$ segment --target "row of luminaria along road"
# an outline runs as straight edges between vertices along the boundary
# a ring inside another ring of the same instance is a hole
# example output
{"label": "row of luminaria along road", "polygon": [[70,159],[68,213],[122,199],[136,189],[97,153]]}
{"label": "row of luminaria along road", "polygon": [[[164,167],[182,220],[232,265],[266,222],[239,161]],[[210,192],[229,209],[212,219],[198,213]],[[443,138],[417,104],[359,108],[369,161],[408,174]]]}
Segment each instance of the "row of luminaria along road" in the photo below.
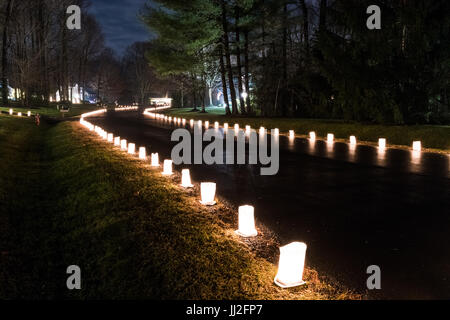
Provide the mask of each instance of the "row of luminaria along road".
{"label": "row of luminaria along road", "polygon": [[[13,116],[14,115],[14,111],[11,107],[9,110],[9,115]],[[23,116],[22,112],[18,112],[15,114],[19,117],[22,117]],[[31,111],[28,111],[27,114],[28,117],[31,117],[32,114]]]}
{"label": "row of luminaria along road", "polygon": [[[299,242],[294,242],[280,248],[280,254],[278,271],[274,281],[277,285],[283,288],[295,287],[304,284],[303,277],[303,273],[307,247],[305,243]],[[103,128],[94,125],[85,119],[89,117],[106,113],[106,108],[81,115],[80,124],[89,130],[96,133],[105,141],[112,144],[131,155],[137,155],[143,162],[148,160],[146,147],[140,147],[138,153],[136,153],[136,145],[111,133],[106,132]],[[243,237],[256,237],[258,233],[255,226],[254,211],[254,207],[249,205],[244,205],[239,207],[238,212],[238,230],[236,230],[236,234]],[[200,185],[201,198],[200,203],[206,206],[212,206],[216,204],[216,183],[212,182],[202,182]],[[189,169],[182,169],[181,187],[186,188],[192,188],[192,186]],[[162,176],[171,176],[173,172],[172,160],[167,159],[163,161]],[[152,168],[160,168],[159,153],[152,153],[150,159]],[[137,107],[127,107],[116,108],[115,111],[124,111],[137,110]],[[161,115],[149,112],[147,108],[144,114],[156,117]],[[175,118],[173,121],[185,124],[187,120]],[[155,111],[165,109],[165,107],[151,109]],[[205,122],[206,127],[209,127],[209,122]],[[214,125],[218,128],[218,122]]]}
{"label": "row of luminaria along road", "polygon": [[[274,282],[282,288],[294,287],[304,284],[303,277],[303,272],[307,246],[301,242],[294,242],[280,248],[280,255],[278,269]],[[88,129],[95,132],[104,140],[112,144],[131,155],[137,155],[141,160],[147,161],[147,151],[145,147],[140,147],[138,153],[135,144],[105,131],[102,127],[96,126],[85,120],[90,116],[99,115],[106,112],[106,108],[91,112],[82,115],[80,121],[81,124]],[[255,226],[254,211],[254,207],[249,205],[244,205],[239,207],[238,212],[238,229],[235,233],[243,237],[256,237],[258,233]],[[216,192],[216,183],[212,182],[201,182],[200,187],[201,199],[200,204],[207,206],[212,206],[216,204],[215,198]],[[144,110],[144,115],[148,116],[154,119],[162,120],[177,125],[185,126],[188,121],[184,118],[173,117],[157,113],[155,113],[169,107],[157,107]],[[181,187],[186,188],[192,188],[192,186],[189,169],[182,169]],[[163,161],[162,171],[162,175],[170,177],[173,173],[173,169],[172,160],[167,159]],[[160,168],[159,153],[152,153],[150,157],[151,167],[156,168]],[[205,121],[190,119],[189,123],[192,128],[196,123],[201,127],[210,128],[210,121]],[[115,108],[115,111],[137,111],[138,107],[127,106]],[[380,138],[378,142],[378,147],[380,151],[384,151],[387,146],[385,138]],[[417,152],[421,151],[421,141],[413,141],[413,150]],[[226,132],[229,127],[228,123],[224,123],[222,127],[217,121],[213,126],[216,129],[222,128]],[[327,143],[334,144],[334,134],[329,133],[326,138]],[[349,142],[351,146],[357,146],[357,140],[355,136],[350,136]],[[316,132],[310,132],[308,137],[313,143],[316,139]],[[296,138],[294,130],[289,130],[288,138],[292,140]],[[272,135],[279,136],[280,134],[279,129],[275,128],[270,131]],[[245,128],[245,132],[248,136],[252,130],[248,124]],[[266,129],[262,126],[259,130],[259,134],[266,134]],[[234,127],[235,133],[240,131],[239,125],[235,123]]]}
{"label": "row of luminaria along road", "polygon": [[[185,125],[187,121],[185,118],[178,118],[152,112],[149,110],[155,110],[155,108],[150,109],[146,109],[143,114],[149,116],[155,119],[163,120],[176,125]],[[385,138],[379,138],[378,142],[378,146],[381,151],[385,150],[387,147],[387,142]],[[421,141],[413,141],[412,146],[413,151],[420,152],[422,149],[422,145]],[[216,129],[223,128],[226,132],[229,127],[229,123],[224,123],[222,127],[218,122],[215,122],[213,127]],[[349,143],[352,147],[357,145],[357,137],[353,135],[349,137]],[[334,143],[334,134],[328,132],[326,139],[327,143]],[[192,128],[196,122],[200,126],[204,125],[201,120],[190,119],[189,123]],[[309,134],[309,139],[313,142],[317,140],[316,132],[312,131]],[[289,130],[288,135],[289,139],[294,140],[296,135],[294,130]],[[248,136],[252,130],[252,129],[249,125],[245,125],[245,132]],[[280,135],[280,132],[278,128],[270,130],[276,136]],[[263,126],[259,130],[259,134],[263,134],[267,131]],[[205,121],[204,124],[205,128],[209,128],[210,124],[209,121]],[[239,125],[235,123],[234,128],[235,132],[239,131]],[[164,107],[161,109],[165,109],[168,107]]]}

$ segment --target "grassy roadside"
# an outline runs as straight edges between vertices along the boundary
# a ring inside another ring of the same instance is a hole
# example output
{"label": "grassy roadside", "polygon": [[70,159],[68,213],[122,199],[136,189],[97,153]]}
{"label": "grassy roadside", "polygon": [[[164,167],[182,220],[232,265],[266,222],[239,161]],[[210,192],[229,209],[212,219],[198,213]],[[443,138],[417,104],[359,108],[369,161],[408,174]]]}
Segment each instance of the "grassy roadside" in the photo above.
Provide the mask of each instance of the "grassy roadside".
{"label": "grassy roadside", "polygon": [[[175,299],[345,299],[360,298],[336,284],[319,277],[314,270],[307,268],[304,273],[308,286],[284,290],[272,285],[277,267],[249,242],[242,242],[234,233],[235,214],[223,203],[209,209],[200,206],[192,191],[187,192],[176,186],[177,176],[171,179],[163,178],[158,171],[100,141],[90,133],[82,129],[78,123],[68,122],[37,128],[29,120],[0,116],[0,150],[8,150],[1,154],[0,186],[1,212],[1,252],[7,252],[5,261],[3,253],[0,274],[0,298],[20,297],[37,298],[47,297],[127,299],[136,298]],[[82,268],[82,291],[71,292],[65,289],[65,268],[74,263]],[[27,245],[13,243],[18,229],[29,238]],[[261,240],[276,249],[277,243],[267,236]],[[18,266],[23,265],[23,272],[18,272]],[[8,221],[15,215],[15,223]]]}
{"label": "grassy roadside", "polygon": [[302,136],[306,136],[311,131],[315,131],[318,137],[326,137],[328,133],[334,133],[335,137],[347,141],[350,135],[355,135],[360,142],[364,141],[373,143],[377,143],[378,139],[382,137],[386,138],[389,145],[395,145],[407,147],[411,147],[413,141],[417,140],[422,141],[423,148],[432,151],[439,151],[450,152],[450,126],[431,126],[427,125],[407,126],[398,126],[372,125],[329,120],[288,118],[269,118],[247,117],[240,116],[236,117],[232,117],[224,115],[224,109],[220,108],[207,108],[207,113],[193,112],[191,108],[165,110],[164,114],[169,114],[173,116],[185,118],[189,121],[190,119],[207,120],[211,122],[218,121],[222,124],[227,121],[230,126],[237,122],[241,127],[248,125],[257,129],[262,126],[266,128],[279,128],[281,133],[287,134],[289,130],[294,130],[297,135]]}
{"label": "grassy roadside", "polygon": [[80,116],[82,114],[91,111],[99,109],[99,107],[95,105],[85,105],[81,104],[79,105],[74,105],[71,107],[69,112],[63,114],[58,110],[56,108],[56,104],[55,106],[32,108],[25,108],[13,106],[9,107],[0,107],[0,112],[8,113],[11,107],[14,111],[14,115],[21,111],[23,115],[26,116],[27,112],[31,111],[32,115],[39,113],[41,116],[59,119],[74,117]]}

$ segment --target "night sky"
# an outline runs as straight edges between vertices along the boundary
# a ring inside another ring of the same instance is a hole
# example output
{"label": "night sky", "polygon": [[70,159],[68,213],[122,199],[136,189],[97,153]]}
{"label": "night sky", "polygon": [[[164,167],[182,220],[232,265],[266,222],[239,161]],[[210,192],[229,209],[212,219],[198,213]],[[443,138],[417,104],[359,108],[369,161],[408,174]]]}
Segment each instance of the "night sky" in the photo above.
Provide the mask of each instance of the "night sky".
{"label": "night sky", "polygon": [[123,54],[127,46],[137,41],[148,41],[151,37],[151,32],[140,21],[137,16],[145,4],[151,2],[146,0],[91,0],[91,5],[88,11],[93,14],[101,26],[105,36],[106,45],[111,48],[120,56]]}

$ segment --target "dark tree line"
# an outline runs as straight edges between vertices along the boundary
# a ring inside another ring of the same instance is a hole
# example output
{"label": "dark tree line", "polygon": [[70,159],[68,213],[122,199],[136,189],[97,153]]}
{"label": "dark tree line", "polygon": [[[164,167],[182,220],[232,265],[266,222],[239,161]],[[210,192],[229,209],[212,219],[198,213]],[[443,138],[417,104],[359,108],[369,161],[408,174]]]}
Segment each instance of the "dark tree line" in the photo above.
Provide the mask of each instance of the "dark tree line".
{"label": "dark tree line", "polygon": [[[291,116],[341,119],[385,123],[444,123],[449,121],[450,91],[450,2],[443,0],[401,0],[385,1],[339,0],[158,0],[148,7],[143,19],[157,35],[148,51],[147,58],[158,74],[175,76],[182,79],[179,91],[189,91],[195,106],[206,106],[210,86],[219,86],[223,91],[228,114],[260,114],[264,116]],[[382,9],[382,30],[367,30],[366,21],[369,16],[366,12],[367,7],[375,3]]]}
{"label": "dark tree line", "polygon": [[[75,93],[85,100],[86,91],[79,88],[89,88],[103,101],[111,102],[119,98],[123,89],[120,73],[120,62],[111,51],[105,47],[102,32],[95,18],[87,12],[88,1],[80,0],[0,0],[0,14],[2,42],[1,85],[3,105],[8,105],[8,86],[15,89],[14,94],[14,99],[24,106],[48,105],[52,97],[58,92],[61,100],[71,100]],[[71,5],[78,5],[81,9],[81,30],[69,30],[65,24],[69,15],[66,9]]]}

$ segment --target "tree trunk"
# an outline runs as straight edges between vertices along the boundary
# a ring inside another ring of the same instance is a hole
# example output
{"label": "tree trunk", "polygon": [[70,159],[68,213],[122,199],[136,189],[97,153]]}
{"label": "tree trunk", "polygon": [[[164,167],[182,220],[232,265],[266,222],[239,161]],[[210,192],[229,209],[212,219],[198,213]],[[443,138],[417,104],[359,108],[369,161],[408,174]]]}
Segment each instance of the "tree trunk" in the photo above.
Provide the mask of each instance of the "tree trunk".
{"label": "tree trunk", "polygon": [[223,91],[223,94],[225,106],[226,114],[229,115],[231,114],[229,106],[228,91],[226,79],[226,75],[225,66],[223,60],[223,53],[222,44],[219,44],[219,56],[220,68]]}
{"label": "tree trunk", "polygon": [[221,0],[222,12],[223,39],[225,52],[226,62],[226,66],[228,74],[228,78],[230,89],[231,100],[232,108],[232,114],[238,114],[237,104],[236,99],[236,94],[234,84],[232,68],[231,61],[230,48],[229,44],[227,18],[226,5],[225,0]]}
{"label": "tree trunk", "polygon": [[320,8],[319,27],[319,35],[326,31],[327,15],[327,0],[321,0],[320,4]]}
{"label": "tree trunk", "polygon": [[3,104],[7,106],[9,104],[8,99],[9,94],[8,83],[7,67],[8,63],[7,55],[8,35],[8,31],[9,21],[12,14],[13,0],[9,0],[7,6],[5,21],[5,24],[3,29],[2,48],[2,100]]}
{"label": "tree trunk", "polygon": [[280,98],[281,106],[281,112],[283,116],[286,116],[288,112],[287,109],[288,108],[285,101],[285,95],[287,91],[288,84],[287,67],[287,40],[288,32],[287,27],[288,29],[287,22],[287,4],[285,1],[283,8],[283,31],[282,40],[282,67],[283,73],[282,77],[283,77],[282,93]]}
{"label": "tree trunk", "polygon": [[251,114],[253,112],[250,101],[250,86],[249,65],[249,33],[247,29],[244,34],[245,38],[244,56],[245,60],[244,64],[245,70],[245,86],[247,95],[246,100],[247,113]]}
{"label": "tree trunk", "polygon": [[243,88],[242,75],[241,55],[240,44],[240,36],[239,21],[240,15],[239,8],[237,5],[235,8],[235,23],[236,45],[236,56],[237,60],[238,78],[238,90],[237,94],[239,95],[240,106],[240,110],[241,114],[245,114],[246,112],[246,108],[244,99],[242,93]]}
{"label": "tree trunk", "polygon": [[309,24],[308,9],[306,5],[306,1],[304,0],[299,0],[300,6],[303,13],[303,39],[307,53],[309,53]]}

